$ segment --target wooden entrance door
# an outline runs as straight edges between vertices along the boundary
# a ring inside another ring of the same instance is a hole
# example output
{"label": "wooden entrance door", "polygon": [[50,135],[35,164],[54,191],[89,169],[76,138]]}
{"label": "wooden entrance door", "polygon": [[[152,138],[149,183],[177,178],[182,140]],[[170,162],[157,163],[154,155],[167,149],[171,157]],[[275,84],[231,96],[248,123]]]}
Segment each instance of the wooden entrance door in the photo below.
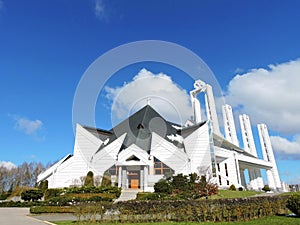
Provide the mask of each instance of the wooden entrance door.
{"label": "wooden entrance door", "polygon": [[131,179],[131,188],[137,189],[139,186],[139,180],[137,179]]}

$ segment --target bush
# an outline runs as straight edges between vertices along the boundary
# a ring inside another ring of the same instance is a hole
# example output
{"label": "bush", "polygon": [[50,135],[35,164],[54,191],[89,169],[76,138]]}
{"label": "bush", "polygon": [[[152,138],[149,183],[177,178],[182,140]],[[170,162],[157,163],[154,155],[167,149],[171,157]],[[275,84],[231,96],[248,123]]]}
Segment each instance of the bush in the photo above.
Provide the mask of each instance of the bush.
{"label": "bush", "polygon": [[94,185],[94,175],[92,171],[89,171],[87,174],[87,175],[84,182],[84,186],[89,187],[93,187]]}
{"label": "bush", "polygon": [[28,189],[30,190],[23,191],[21,194],[21,199],[25,201],[33,201],[33,202],[38,200],[42,198],[43,196],[43,192],[39,189]]}
{"label": "bush", "polygon": [[300,195],[298,194],[294,194],[290,196],[287,201],[287,208],[295,214],[298,215],[300,215]]}
{"label": "bush", "polygon": [[154,185],[154,189],[156,193],[163,193],[170,194],[172,193],[172,189],[170,184],[167,180],[163,179],[160,180],[156,183]]}
{"label": "bush", "polygon": [[[166,194],[170,195],[174,199],[195,199],[203,197],[207,197],[217,193],[218,188],[216,184],[212,183],[204,176],[200,177],[195,173],[188,176],[181,174],[176,175],[169,178],[167,180],[163,179],[160,180],[154,185],[155,193]],[[167,196],[167,200],[171,198]]]}
{"label": "bush", "polygon": [[267,185],[266,185],[261,189],[266,192],[271,191],[270,187]]}
{"label": "bush", "polygon": [[287,196],[269,196],[265,197],[257,197],[233,199],[217,199],[213,200],[209,199],[205,200],[183,200],[159,201],[161,200],[153,201],[136,201],[118,202],[112,205],[112,211],[116,211],[120,212],[119,217],[119,221],[124,222],[130,222],[134,223],[141,222],[164,222],[169,221],[182,222],[193,221],[200,222],[211,221],[215,222],[230,221],[247,221],[252,219],[286,213],[287,211],[286,204],[287,200]]}
{"label": "bush", "polygon": [[4,192],[0,194],[0,200],[5,200],[9,197],[11,193],[9,192]]}
{"label": "bush", "polygon": [[153,193],[145,192],[141,192],[137,194],[137,198],[135,199],[140,200],[160,200],[165,199],[170,195],[168,195],[165,193]]}
{"label": "bush", "polygon": [[26,201],[28,202],[12,201],[4,201],[6,202],[1,202],[0,205],[0,207],[29,207],[37,205],[40,205],[44,203],[39,201],[37,202],[30,202]]}
{"label": "bush", "polygon": [[74,211],[73,207],[67,206],[62,207],[60,206],[33,206],[31,207],[30,208],[30,213],[36,214],[47,213],[74,213]]}
{"label": "bush", "polygon": [[48,180],[45,180],[41,182],[40,183],[38,186],[39,190],[40,189],[44,194],[48,188]]}
{"label": "bush", "polygon": [[239,191],[243,191],[243,187],[239,187],[238,189]]}
{"label": "bush", "polygon": [[46,200],[56,197],[58,197],[63,193],[63,189],[59,189],[55,188],[56,189],[48,189],[45,191],[44,198]]}
{"label": "bush", "polygon": [[236,188],[234,184],[232,184],[229,188],[229,190],[234,191],[236,191]]}
{"label": "bush", "polygon": [[101,186],[107,187],[105,186],[111,186],[111,176],[107,174],[106,174],[102,177]]}

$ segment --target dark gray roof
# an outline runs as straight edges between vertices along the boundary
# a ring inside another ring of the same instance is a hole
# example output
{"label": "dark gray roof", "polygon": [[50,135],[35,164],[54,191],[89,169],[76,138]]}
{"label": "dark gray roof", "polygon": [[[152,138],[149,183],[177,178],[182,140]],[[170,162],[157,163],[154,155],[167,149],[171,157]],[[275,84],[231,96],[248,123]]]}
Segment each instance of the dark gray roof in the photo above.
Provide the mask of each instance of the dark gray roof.
{"label": "dark gray roof", "polygon": [[[181,127],[180,125],[167,121],[156,111],[149,105],[147,105],[117,125],[109,131],[105,130],[88,127],[84,126],[84,128],[103,141],[109,138],[109,144],[125,133],[127,133],[126,137],[120,151],[128,147],[133,144],[135,144],[145,151],[149,152],[151,143],[152,133],[153,131],[164,139],[172,143],[176,146],[180,148],[184,148],[183,144],[171,140],[166,137],[169,135],[174,135],[179,134],[184,138],[188,136],[197,129],[206,123],[206,121],[197,124],[192,126],[179,128],[176,127]],[[253,156],[244,150],[233,144],[221,137],[213,133],[213,139],[214,145],[219,147],[244,154],[248,156]],[[100,146],[98,151],[100,151],[104,146]]]}
{"label": "dark gray roof", "polygon": [[243,149],[242,149],[239,147],[233,144],[222,137],[219,136],[215,134],[213,134],[213,138],[214,146],[217,146],[228,150],[235,151],[242,154],[252,157],[254,157],[253,155],[247,152]]}
{"label": "dark gray roof", "polygon": [[112,137],[112,133],[109,131],[101,129],[89,127],[87,126],[83,126],[83,127],[95,136],[102,140],[103,141],[110,137],[111,135]]}
{"label": "dark gray roof", "polygon": [[135,144],[144,150],[148,152],[150,151],[150,147],[152,135],[152,132],[154,132],[163,138],[166,139],[168,135],[177,133],[177,129],[172,126],[176,124],[167,121],[157,112],[156,112],[151,106],[147,105],[113,128],[109,131],[113,134],[111,138],[110,142],[119,137],[125,133],[128,133],[125,139],[123,149],[133,144]]}

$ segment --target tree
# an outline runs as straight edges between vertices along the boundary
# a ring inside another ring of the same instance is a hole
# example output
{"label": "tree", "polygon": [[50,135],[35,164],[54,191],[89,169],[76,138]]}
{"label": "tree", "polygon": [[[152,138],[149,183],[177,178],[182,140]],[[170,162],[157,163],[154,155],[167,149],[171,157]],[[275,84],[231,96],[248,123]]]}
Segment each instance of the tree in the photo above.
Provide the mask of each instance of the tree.
{"label": "tree", "polygon": [[102,186],[111,186],[111,175],[109,173],[105,172],[102,178],[101,185]]}
{"label": "tree", "polygon": [[94,175],[92,171],[89,171],[87,174],[87,175],[84,182],[84,186],[91,187],[95,186],[94,185]]}
{"label": "tree", "polygon": [[48,180],[45,180],[41,182],[40,183],[38,187],[44,194],[48,188]]}

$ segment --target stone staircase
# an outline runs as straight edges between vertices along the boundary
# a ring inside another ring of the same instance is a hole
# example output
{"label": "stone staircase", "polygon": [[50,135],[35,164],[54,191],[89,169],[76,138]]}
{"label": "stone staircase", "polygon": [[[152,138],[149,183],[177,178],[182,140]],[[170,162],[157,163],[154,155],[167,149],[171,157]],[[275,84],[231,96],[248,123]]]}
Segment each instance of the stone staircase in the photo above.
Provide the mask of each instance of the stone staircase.
{"label": "stone staircase", "polygon": [[137,193],[142,191],[139,189],[125,189],[127,190],[122,190],[120,197],[113,202],[115,203],[121,201],[127,201],[136,199]]}

